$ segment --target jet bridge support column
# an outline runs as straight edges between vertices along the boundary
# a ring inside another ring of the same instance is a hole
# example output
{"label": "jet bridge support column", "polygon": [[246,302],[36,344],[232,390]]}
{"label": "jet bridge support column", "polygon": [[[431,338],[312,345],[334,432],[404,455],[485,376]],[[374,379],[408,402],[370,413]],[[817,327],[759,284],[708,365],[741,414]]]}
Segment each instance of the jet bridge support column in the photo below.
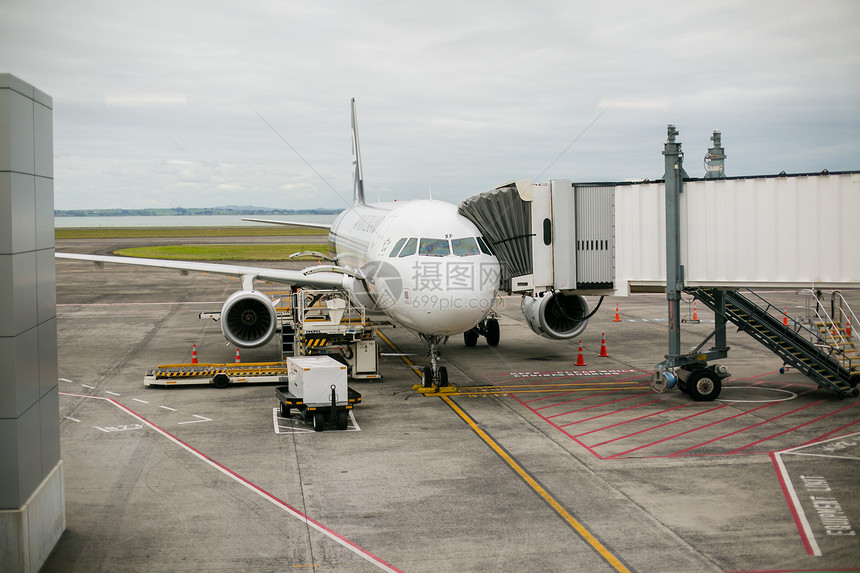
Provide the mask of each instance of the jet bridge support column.
{"label": "jet bridge support column", "polygon": [[678,133],[674,125],[669,124],[668,129],[668,141],[664,146],[665,176],[666,240],[666,262],[667,266],[666,283],[666,290],[668,305],[669,338],[668,342],[669,354],[667,358],[680,355],[680,300],[684,285],[684,269],[680,259],[680,196],[683,191],[683,155],[680,143],[675,143],[675,137]]}
{"label": "jet bridge support column", "polygon": [[[716,313],[716,330],[689,354],[681,354],[681,335],[680,304],[684,286],[684,267],[681,263],[681,217],[680,201],[686,174],[683,168],[683,154],[680,143],[675,140],[678,132],[673,124],[667,128],[668,138],[663,151],[665,163],[666,255],[666,290],[668,309],[668,353],[663,361],[655,366],[655,370],[651,378],[651,387],[658,393],[677,386],[683,391],[688,392],[693,399],[702,401],[713,400],[720,394],[721,380],[728,375],[724,367],[716,365],[708,366],[707,360],[726,357],[728,349],[725,344],[725,313]],[[701,349],[713,336],[717,345],[709,351],[701,353]],[[719,297],[724,311],[724,300],[720,291]]]}

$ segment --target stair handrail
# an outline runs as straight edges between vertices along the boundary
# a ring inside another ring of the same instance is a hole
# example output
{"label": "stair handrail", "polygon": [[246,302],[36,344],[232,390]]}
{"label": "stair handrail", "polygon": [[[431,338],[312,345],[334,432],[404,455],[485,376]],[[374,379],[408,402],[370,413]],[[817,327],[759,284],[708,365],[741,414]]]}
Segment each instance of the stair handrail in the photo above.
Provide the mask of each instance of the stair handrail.
{"label": "stair handrail", "polygon": [[[851,334],[847,336],[850,343],[855,338],[860,342],[860,334],[858,334],[856,328],[860,323],[856,315],[848,302],[840,291],[836,290],[831,295],[831,305],[834,309],[838,309],[840,316],[840,320],[844,316],[846,316],[852,327]],[[839,324],[843,324],[841,320]]]}
{"label": "stair handrail", "polygon": [[822,342],[826,343],[826,340],[821,337],[820,333],[813,330],[807,326],[805,326],[798,321],[794,319],[764,298],[756,292],[749,289],[745,289],[749,294],[753,295],[762,302],[766,303],[765,307],[757,306],[763,309],[766,313],[771,314],[771,309],[775,310],[777,315],[783,318],[786,318],[795,324],[794,332],[800,335],[800,331],[805,331],[805,333],[811,342]]}
{"label": "stair handrail", "polygon": [[[851,358],[844,354],[844,349],[847,345],[843,332],[837,329],[831,327],[837,323],[827,310],[820,297],[820,291],[814,291],[811,289],[805,289],[799,292],[811,296],[817,301],[814,310],[817,319],[825,325],[823,329],[824,336],[822,338],[819,331],[817,338],[822,341],[830,347],[831,351],[835,351],[842,361],[847,361],[849,371],[851,367]],[[826,327],[829,323],[830,328]]]}

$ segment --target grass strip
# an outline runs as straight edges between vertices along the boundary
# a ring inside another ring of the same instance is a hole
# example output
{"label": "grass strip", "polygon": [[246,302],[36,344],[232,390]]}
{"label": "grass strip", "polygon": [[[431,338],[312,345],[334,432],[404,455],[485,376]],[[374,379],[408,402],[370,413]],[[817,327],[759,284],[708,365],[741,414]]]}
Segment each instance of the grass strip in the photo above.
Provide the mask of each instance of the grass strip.
{"label": "grass strip", "polygon": [[306,227],[276,226],[267,227],[247,226],[235,227],[120,227],[110,228],[106,227],[62,228],[55,229],[55,239],[92,239],[115,238],[174,238],[209,237],[266,236],[291,236],[328,235],[329,230]]}
{"label": "grass strip", "polygon": [[[328,255],[328,244],[277,244],[241,245],[224,244],[222,245],[169,245],[120,249],[113,252],[118,255],[135,257],[180,260],[220,261],[224,260],[235,261],[279,261],[286,260],[291,254],[302,251],[315,251]],[[316,260],[315,256],[297,258],[292,260]]]}

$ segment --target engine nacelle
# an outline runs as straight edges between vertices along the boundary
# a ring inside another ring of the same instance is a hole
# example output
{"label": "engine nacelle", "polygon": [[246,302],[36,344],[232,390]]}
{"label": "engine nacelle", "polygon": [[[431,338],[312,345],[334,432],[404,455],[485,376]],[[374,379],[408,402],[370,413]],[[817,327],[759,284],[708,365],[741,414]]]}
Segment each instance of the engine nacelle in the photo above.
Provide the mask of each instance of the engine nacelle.
{"label": "engine nacelle", "polygon": [[221,328],[225,338],[235,346],[245,348],[255,348],[263,345],[270,341],[275,333],[277,323],[275,306],[265,294],[255,290],[249,291],[238,291],[232,294],[223,305],[221,312]]}
{"label": "engine nacelle", "polygon": [[536,297],[524,296],[522,304],[522,310],[528,324],[532,331],[541,336],[554,339],[569,339],[577,336],[586,328],[587,321],[586,317],[589,313],[589,307],[585,297],[577,295],[566,295],[560,292],[545,292],[542,296]]}

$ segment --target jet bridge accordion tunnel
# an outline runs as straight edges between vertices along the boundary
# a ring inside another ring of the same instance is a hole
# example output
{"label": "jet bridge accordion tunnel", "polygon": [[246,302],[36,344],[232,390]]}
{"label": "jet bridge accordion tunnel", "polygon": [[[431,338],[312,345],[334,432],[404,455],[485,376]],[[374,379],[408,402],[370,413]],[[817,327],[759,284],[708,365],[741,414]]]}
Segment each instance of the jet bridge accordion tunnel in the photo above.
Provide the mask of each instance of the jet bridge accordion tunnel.
{"label": "jet bridge accordion tunnel", "polygon": [[615,238],[614,217],[615,185],[575,185],[569,180],[553,180],[547,183],[533,185],[528,182],[509,183],[464,201],[459,207],[460,213],[477,225],[499,260],[501,267],[501,291],[523,293],[523,312],[531,329],[537,334],[556,339],[568,339],[579,335],[586,326],[589,313],[588,303],[582,295],[611,295],[615,288]]}

